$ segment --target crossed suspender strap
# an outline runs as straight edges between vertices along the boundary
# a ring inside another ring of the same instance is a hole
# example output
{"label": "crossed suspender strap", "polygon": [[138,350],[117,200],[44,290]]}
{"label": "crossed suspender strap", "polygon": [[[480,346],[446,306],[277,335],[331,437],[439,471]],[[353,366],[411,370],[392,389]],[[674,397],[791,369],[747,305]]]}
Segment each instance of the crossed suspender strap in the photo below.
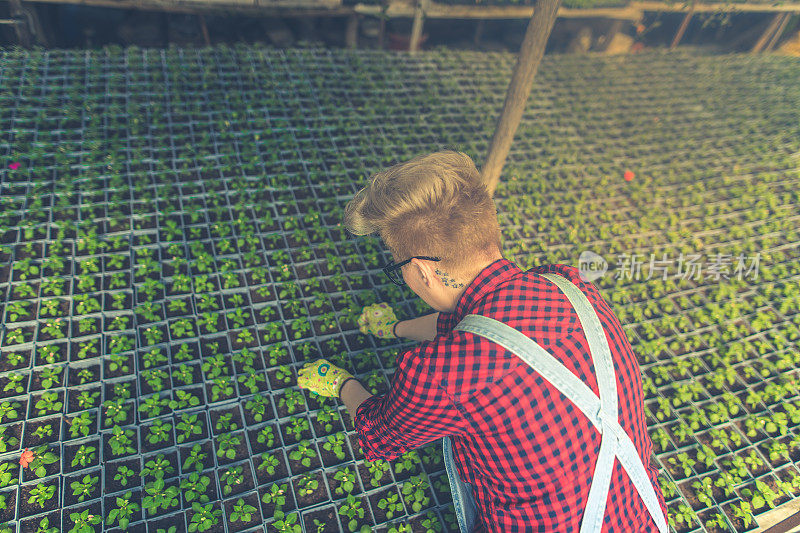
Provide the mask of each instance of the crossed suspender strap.
{"label": "crossed suspender strap", "polygon": [[526,335],[502,322],[480,315],[468,314],[454,329],[470,332],[484,337],[504,347],[521,358],[575,404],[601,433],[601,443],[583,519],[581,523],[580,533],[601,532],[614,461],[618,459],[628,475],[661,533],[668,533],[668,525],[647,472],[632,441],[618,422],[618,403],[615,373],[608,343],[598,316],[588,299],[572,282],[563,277],[549,273],[541,275],[557,285],[567,297],[576,311],[588,342],[597,378],[600,398],[590,388],[551,354]]}

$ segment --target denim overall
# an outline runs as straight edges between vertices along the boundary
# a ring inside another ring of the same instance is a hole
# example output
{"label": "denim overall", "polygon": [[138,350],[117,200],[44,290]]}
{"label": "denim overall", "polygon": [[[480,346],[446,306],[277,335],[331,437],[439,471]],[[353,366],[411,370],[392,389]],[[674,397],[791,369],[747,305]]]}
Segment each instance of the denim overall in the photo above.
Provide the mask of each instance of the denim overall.
{"label": "denim overall", "polygon": [[[633,442],[618,423],[618,403],[615,372],[607,340],[598,316],[587,297],[569,279],[549,273],[541,275],[557,285],[565,294],[576,311],[588,342],[599,386],[599,397],[550,353],[519,331],[499,321],[480,315],[467,315],[454,329],[474,333],[497,343],[521,358],[573,402],[601,433],[601,444],[579,533],[597,533],[601,531],[614,463],[617,458],[628,475],[661,533],[668,533],[668,525],[653,486]],[[462,481],[457,474],[450,437],[443,437],[444,460],[452,492],[455,511],[461,533],[470,533],[476,525],[477,508],[471,485]]]}

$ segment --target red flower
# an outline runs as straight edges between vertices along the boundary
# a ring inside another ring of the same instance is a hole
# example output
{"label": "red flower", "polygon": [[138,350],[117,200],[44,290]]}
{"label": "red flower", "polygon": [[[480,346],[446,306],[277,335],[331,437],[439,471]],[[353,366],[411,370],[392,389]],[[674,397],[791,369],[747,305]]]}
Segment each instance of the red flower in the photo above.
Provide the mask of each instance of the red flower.
{"label": "red flower", "polygon": [[631,170],[626,170],[624,174],[624,179],[627,181],[631,181],[634,177],[635,176],[634,172],[630,171]]}
{"label": "red flower", "polygon": [[20,163],[18,162],[14,162],[10,164],[9,164],[8,168],[12,170],[15,170],[19,168],[20,167]]}
{"label": "red flower", "polygon": [[23,452],[20,458],[20,464],[23,468],[27,468],[28,466],[33,460],[35,456],[34,452],[26,448]]}

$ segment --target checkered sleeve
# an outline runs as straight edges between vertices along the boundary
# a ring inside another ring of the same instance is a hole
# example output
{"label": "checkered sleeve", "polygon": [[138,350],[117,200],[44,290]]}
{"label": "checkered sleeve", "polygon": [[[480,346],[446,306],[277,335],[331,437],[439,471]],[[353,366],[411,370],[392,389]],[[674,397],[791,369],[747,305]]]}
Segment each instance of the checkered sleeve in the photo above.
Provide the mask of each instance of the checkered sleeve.
{"label": "checkered sleeve", "polygon": [[456,324],[457,315],[456,313],[440,312],[436,322],[437,335],[442,336],[446,335],[452,331]]}
{"label": "checkered sleeve", "polygon": [[370,397],[358,406],[354,422],[359,444],[367,460],[372,461],[379,459],[390,460],[437,439],[454,433],[454,428],[462,422],[460,415],[452,400],[443,388],[432,369],[430,356],[436,352],[438,343],[425,342],[402,355],[393,377],[390,390],[383,395]]}

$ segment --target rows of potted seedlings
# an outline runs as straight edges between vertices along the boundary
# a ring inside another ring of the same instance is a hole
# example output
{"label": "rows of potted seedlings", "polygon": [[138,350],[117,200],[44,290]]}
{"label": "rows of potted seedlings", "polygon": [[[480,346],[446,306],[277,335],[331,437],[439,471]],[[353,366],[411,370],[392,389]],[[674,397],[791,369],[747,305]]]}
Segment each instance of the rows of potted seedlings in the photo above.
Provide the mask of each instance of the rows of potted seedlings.
{"label": "rows of potted seedlings", "polygon": [[[445,147],[464,150],[481,164],[513,65],[513,55],[436,50],[413,58],[376,51],[288,50],[241,46],[187,50],[1,51],[0,56],[0,442],[0,532],[164,531],[453,531],[457,529],[439,440],[388,461],[366,462],[350,417],[341,402],[313,396],[295,384],[303,363],[323,356],[353,372],[374,394],[388,391],[399,352],[412,344],[379,340],[359,333],[355,321],[364,305],[388,300],[404,318],[430,311],[409,289],[395,286],[380,271],[388,256],[376,237],[352,238],[341,226],[343,207],[370,174],[390,164]],[[625,327],[641,367],[648,424],[674,531],[748,531],[763,512],[800,495],[800,400],[796,374],[800,317],[796,156],[800,150],[798,65],[778,58],[650,53],[619,59],[546,55],[496,196],[507,256],[523,267],[555,262],[573,264],[586,249],[608,259],[608,273],[596,281]],[[650,267],[650,253],[658,258],[704,254],[704,268],[716,258],[761,255],[757,274],[666,278]]]}

